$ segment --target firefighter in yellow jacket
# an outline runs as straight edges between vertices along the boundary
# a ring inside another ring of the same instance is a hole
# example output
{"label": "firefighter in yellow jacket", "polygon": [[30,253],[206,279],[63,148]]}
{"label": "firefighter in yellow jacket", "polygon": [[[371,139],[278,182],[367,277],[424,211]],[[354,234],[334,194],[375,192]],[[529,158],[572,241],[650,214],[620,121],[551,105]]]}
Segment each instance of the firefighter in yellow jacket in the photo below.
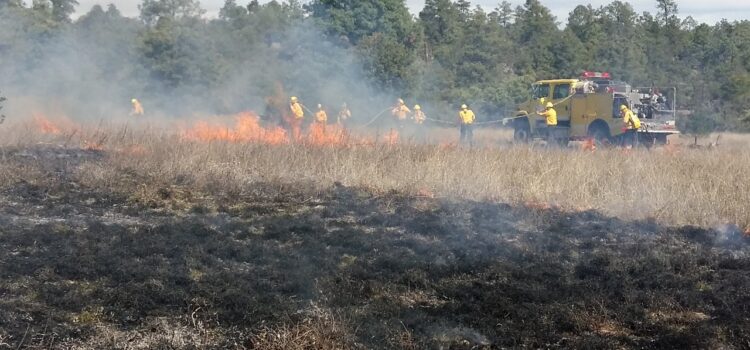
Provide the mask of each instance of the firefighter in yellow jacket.
{"label": "firefighter in yellow jacket", "polygon": [[421,110],[421,106],[417,104],[414,107],[413,119],[415,124],[420,125],[422,125],[426,119],[426,117],[425,113]]}
{"label": "firefighter in yellow jacket", "polygon": [[318,104],[317,106],[318,110],[315,114],[315,121],[320,124],[324,124],[323,125],[327,124],[327,114],[325,110],[322,105],[323,104]]}
{"label": "firefighter in yellow jacket", "polygon": [[318,104],[317,107],[317,111],[314,116],[315,118],[315,127],[319,128],[320,132],[324,134],[326,133],[326,128],[328,117],[327,119],[327,114],[322,104]]}
{"label": "firefighter in yellow jacket", "polygon": [[135,98],[131,98],[132,109],[130,115],[133,116],[143,116],[144,114],[144,110],[141,103]]}
{"label": "firefighter in yellow jacket", "polygon": [[472,144],[473,140],[473,125],[475,120],[475,116],[472,110],[468,108],[467,104],[463,104],[459,113],[460,135],[460,142],[463,144]]}
{"label": "firefighter in yellow jacket", "polygon": [[637,133],[641,126],[640,119],[625,105],[620,105],[620,112],[623,119],[624,127],[623,142],[626,148],[631,148],[637,144]]}
{"label": "firefighter in yellow jacket", "polygon": [[396,105],[392,108],[391,113],[394,119],[394,121],[399,128],[403,128],[407,120],[408,115],[411,111],[405,104],[404,100],[399,98]]}
{"label": "firefighter in yellow jacket", "polygon": [[295,95],[290,98],[290,107],[291,115],[288,119],[288,123],[291,129],[293,138],[294,140],[298,140],[300,138],[301,128],[304,116],[304,111],[302,106]]}
{"label": "firefighter in yellow jacket", "polygon": [[555,140],[555,133],[557,126],[557,113],[552,102],[547,102],[545,106],[545,111],[537,113],[541,116],[545,117],[546,132],[547,140],[548,145],[552,145]]}

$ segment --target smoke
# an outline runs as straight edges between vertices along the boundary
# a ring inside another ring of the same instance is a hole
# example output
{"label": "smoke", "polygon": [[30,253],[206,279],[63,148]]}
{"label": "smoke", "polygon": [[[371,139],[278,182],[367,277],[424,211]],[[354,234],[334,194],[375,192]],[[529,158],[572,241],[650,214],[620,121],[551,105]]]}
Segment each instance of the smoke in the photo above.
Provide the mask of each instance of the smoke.
{"label": "smoke", "polygon": [[262,114],[269,97],[281,95],[285,98],[296,95],[311,110],[320,102],[334,117],[343,103],[347,103],[353,112],[353,121],[362,124],[393,103],[398,94],[374,88],[365,77],[360,58],[346,47],[330,41],[310,20],[302,19],[286,27],[258,31],[256,26],[237,27],[226,21],[197,19],[165,21],[150,27],[135,19],[122,17],[96,8],[70,25],[60,25],[40,18],[27,8],[0,8],[0,87],[8,98],[5,111],[9,118],[26,116],[36,113],[66,116],[75,120],[105,120],[128,116],[131,97],[141,101],[149,118],[181,118],[203,115],[231,114],[249,110]]}

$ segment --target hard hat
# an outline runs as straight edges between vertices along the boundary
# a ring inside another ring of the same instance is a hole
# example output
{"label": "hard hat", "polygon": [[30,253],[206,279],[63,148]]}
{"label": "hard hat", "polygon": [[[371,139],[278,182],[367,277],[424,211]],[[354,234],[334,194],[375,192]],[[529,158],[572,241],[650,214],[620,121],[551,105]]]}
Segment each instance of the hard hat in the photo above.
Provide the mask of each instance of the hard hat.
{"label": "hard hat", "polygon": [[417,105],[414,106],[415,111],[416,110],[420,110],[421,108],[421,106],[417,104]]}
{"label": "hard hat", "polygon": [[627,106],[625,105],[621,105],[620,108],[621,112],[622,110],[626,110],[627,108]]}
{"label": "hard hat", "polygon": [[293,102],[296,102],[297,101],[297,97],[295,96],[293,96],[289,99]]}
{"label": "hard hat", "polygon": [[554,106],[551,102],[547,102],[545,106],[547,108],[553,108]]}
{"label": "hard hat", "polygon": [[132,100],[131,98],[131,103],[137,103],[137,99],[133,98]]}
{"label": "hard hat", "polygon": [[466,104],[462,104],[461,107],[461,109],[467,109],[468,108]]}
{"label": "hard hat", "polygon": [[546,101],[545,97],[542,97],[539,99],[540,103],[544,103]]}
{"label": "hard hat", "polygon": [[318,109],[322,109],[323,108],[322,104],[318,104],[317,107]]}
{"label": "hard hat", "polygon": [[400,104],[404,104],[404,100],[400,98],[398,100],[399,105]]}

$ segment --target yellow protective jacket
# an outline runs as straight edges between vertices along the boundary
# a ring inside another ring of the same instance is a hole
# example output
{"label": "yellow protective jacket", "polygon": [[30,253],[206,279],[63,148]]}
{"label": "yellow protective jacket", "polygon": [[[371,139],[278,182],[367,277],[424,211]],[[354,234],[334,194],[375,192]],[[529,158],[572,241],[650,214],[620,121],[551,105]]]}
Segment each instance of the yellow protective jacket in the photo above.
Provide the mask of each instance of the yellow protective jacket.
{"label": "yellow protective jacket", "polygon": [[398,119],[400,120],[404,120],[406,119],[408,114],[412,112],[411,111],[406,105],[400,105],[395,107],[392,111],[392,115]]}
{"label": "yellow protective jacket", "polygon": [[462,124],[473,124],[475,120],[475,116],[472,110],[468,109],[464,110],[459,111],[459,119]]}
{"label": "yellow protective jacket", "polygon": [[136,100],[132,102],[132,110],[131,114],[136,115],[142,115],[144,114],[144,110],[140,102]]}
{"label": "yellow protective jacket", "polygon": [[315,120],[320,123],[326,123],[327,121],[327,113],[323,110],[319,110],[319,111],[315,113]]}
{"label": "yellow protective jacket", "polygon": [[641,125],[641,123],[639,119],[630,109],[628,109],[624,110],[625,113],[623,119],[625,126],[628,130],[636,130],[640,129]]}
{"label": "yellow protective jacket", "polygon": [[426,119],[426,117],[425,113],[420,110],[416,110],[414,113],[414,120],[416,124],[423,124]]}
{"label": "yellow protective jacket", "polygon": [[545,111],[538,113],[542,116],[546,117],[546,125],[549,126],[556,126],[557,124],[557,114],[555,109],[554,108],[550,108]]}
{"label": "yellow protective jacket", "polygon": [[304,112],[302,107],[299,102],[295,102],[290,104],[290,108],[292,113],[294,117],[298,119],[302,119],[304,116]]}

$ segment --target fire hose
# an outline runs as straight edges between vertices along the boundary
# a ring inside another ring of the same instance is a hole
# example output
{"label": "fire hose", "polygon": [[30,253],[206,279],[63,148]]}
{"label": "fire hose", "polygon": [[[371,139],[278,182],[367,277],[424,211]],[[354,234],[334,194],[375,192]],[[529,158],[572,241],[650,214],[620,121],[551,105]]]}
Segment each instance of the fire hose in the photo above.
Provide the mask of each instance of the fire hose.
{"label": "fire hose", "polygon": [[[456,122],[452,122],[434,119],[432,118],[426,117],[425,119],[436,123],[454,126],[459,124]],[[477,122],[472,125],[486,125],[502,123],[504,121],[500,120],[494,120],[496,121]]]}
{"label": "fire hose", "polygon": [[365,127],[366,127],[372,124],[373,123],[382,116],[382,114],[386,112],[387,111],[391,110],[391,107],[388,107],[377,114],[367,123],[362,126]]}

